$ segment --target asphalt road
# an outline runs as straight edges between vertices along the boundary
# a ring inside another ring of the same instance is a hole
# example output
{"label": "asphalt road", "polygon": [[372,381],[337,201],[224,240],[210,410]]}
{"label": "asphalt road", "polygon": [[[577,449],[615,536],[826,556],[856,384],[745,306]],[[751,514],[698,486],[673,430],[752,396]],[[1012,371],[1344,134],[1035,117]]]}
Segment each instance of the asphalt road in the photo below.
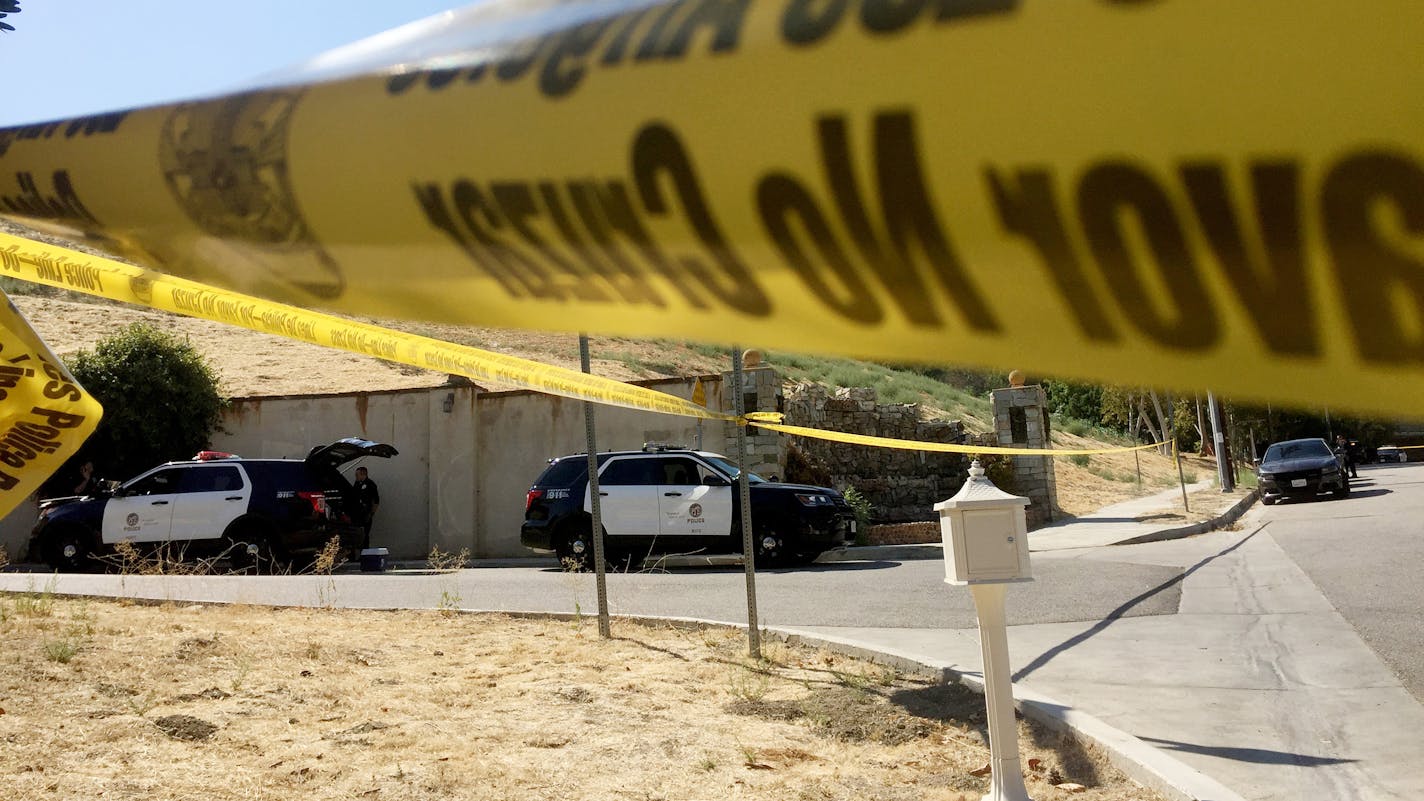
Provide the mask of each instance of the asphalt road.
{"label": "asphalt road", "polygon": [[1417,699],[1424,701],[1424,463],[1361,466],[1349,499],[1282,503],[1262,511],[1270,534]]}

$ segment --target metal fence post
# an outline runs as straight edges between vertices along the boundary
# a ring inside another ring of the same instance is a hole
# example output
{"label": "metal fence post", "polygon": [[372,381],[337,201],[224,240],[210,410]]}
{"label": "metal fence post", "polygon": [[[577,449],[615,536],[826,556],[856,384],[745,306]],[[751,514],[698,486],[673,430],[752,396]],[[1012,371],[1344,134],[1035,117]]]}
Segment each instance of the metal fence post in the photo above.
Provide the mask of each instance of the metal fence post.
{"label": "metal fence post", "polygon": [[742,351],[735,345],[732,350],[734,412],[738,418],[736,434],[737,463],[740,469],[738,480],[739,503],[742,530],[743,558],[747,592],[749,654],[754,659],[761,659],[760,635],[757,612],[755,577],[755,549],[749,492],[746,424],[740,419],[744,414],[744,381]]}
{"label": "metal fence post", "polygon": [[[585,400],[584,406],[586,429],[586,441],[588,469],[588,487],[591,511],[591,534],[595,567],[599,633],[602,638],[611,638],[611,633],[606,588],[606,566],[603,531],[601,524],[601,510],[598,474],[595,426],[595,403]],[[586,334],[580,334],[579,338],[581,370],[585,373],[591,373],[591,363],[588,338]]]}

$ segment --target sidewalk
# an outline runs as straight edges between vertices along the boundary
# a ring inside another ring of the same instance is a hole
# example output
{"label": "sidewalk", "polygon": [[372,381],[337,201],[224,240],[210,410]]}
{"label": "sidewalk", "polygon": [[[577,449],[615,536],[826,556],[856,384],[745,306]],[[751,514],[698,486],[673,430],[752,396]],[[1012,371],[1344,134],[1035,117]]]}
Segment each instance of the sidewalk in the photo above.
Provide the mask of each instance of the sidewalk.
{"label": "sidewalk", "polygon": [[[1154,521],[1138,522],[1138,518],[1149,517],[1155,512],[1178,507],[1183,489],[1175,488],[1102,508],[1088,516],[1070,519],[1029,532],[1030,551],[1034,553],[1174,539],[1208,531],[1236,520],[1255,500],[1253,495],[1227,513],[1207,522],[1166,528]],[[943,553],[940,543],[906,545],[860,546],[824,554],[819,562],[875,559],[942,559]],[[1213,487],[1213,481],[1203,481],[1185,486],[1188,493]]]}
{"label": "sidewalk", "polygon": [[[1424,710],[1292,560],[1274,542],[1258,514],[1248,514],[1240,530],[1205,533],[1185,540],[1187,529],[1155,530],[1132,519],[1161,506],[1175,491],[1114,506],[1082,519],[1030,533],[1035,559],[1079,559],[1182,566],[1183,575],[1134,599],[1100,621],[1011,625],[1009,635],[1015,699],[1024,714],[1069,727],[1103,746],[1126,772],[1172,797],[1203,799],[1387,801],[1424,798]],[[977,630],[808,627],[782,630],[794,638],[885,659],[925,666],[979,684],[982,669]],[[1138,617],[1123,616],[1134,604],[1179,583],[1182,597],[1176,614]],[[1032,592],[1032,583],[1013,587],[1011,593]],[[1148,546],[1122,544],[1176,538]]]}

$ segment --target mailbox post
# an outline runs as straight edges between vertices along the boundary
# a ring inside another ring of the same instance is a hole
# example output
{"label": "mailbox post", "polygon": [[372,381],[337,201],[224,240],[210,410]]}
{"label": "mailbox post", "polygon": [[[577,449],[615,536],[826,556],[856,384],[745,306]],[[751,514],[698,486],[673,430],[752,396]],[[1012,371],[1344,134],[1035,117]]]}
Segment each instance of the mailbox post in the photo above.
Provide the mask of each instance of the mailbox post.
{"label": "mailbox post", "polygon": [[985,476],[985,472],[976,459],[969,470],[969,477],[957,495],[934,506],[940,516],[947,584],[969,586],[975,603],[980,633],[991,759],[991,788],[984,801],[1031,801],[1024,784],[1019,755],[1010,677],[1005,612],[1006,583],[1031,581],[1025,509],[1031,500],[1001,491]]}

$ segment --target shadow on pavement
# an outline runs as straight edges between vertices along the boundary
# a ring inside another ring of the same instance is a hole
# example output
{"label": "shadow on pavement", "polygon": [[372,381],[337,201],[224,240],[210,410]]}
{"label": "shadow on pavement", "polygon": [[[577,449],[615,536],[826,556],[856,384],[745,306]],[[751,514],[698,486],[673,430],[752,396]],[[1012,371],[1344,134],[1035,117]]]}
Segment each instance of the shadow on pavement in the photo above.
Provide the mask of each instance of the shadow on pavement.
{"label": "shadow on pavement", "polygon": [[1312,767],[1355,762],[1359,760],[1341,758],[1308,756],[1301,754],[1263,749],[1222,746],[1209,746],[1150,737],[1139,737],[1143,741],[1170,750],[1199,754],[1244,762]]}
{"label": "shadow on pavement", "polygon": [[1366,483],[1352,481],[1350,494],[1340,498],[1324,495],[1312,497],[1284,497],[1276,500],[1274,504],[1286,506],[1309,504],[1319,502],[1328,502],[1338,500],[1348,500],[1352,498],[1367,498],[1393,493],[1391,489],[1355,489]]}
{"label": "shadow on pavement", "polygon": [[[815,573],[823,573],[889,569],[900,566],[903,562],[890,560],[858,560],[852,561],[818,563],[805,566],[758,569],[756,574]],[[694,566],[682,565],[647,567],[635,570],[608,570],[606,575],[673,574],[688,575],[719,574],[732,572],[739,573],[744,572],[743,566],[739,564]],[[565,572],[562,568],[551,566],[540,570],[546,573],[554,573]],[[592,574],[591,570],[585,572]]]}
{"label": "shadow on pavement", "polygon": [[1133,608],[1148,599],[1182,582],[1193,573],[1215,560],[1232,552],[1241,547],[1263,529],[1262,525],[1239,541],[1217,553],[1204,559],[1165,582],[1138,595],[1116,608],[1089,629],[1049,649],[1012,675],[1012,681],[1020,681],[1036,670],[1044,666],[1059,654],[1084,642],[1103,631]]}

